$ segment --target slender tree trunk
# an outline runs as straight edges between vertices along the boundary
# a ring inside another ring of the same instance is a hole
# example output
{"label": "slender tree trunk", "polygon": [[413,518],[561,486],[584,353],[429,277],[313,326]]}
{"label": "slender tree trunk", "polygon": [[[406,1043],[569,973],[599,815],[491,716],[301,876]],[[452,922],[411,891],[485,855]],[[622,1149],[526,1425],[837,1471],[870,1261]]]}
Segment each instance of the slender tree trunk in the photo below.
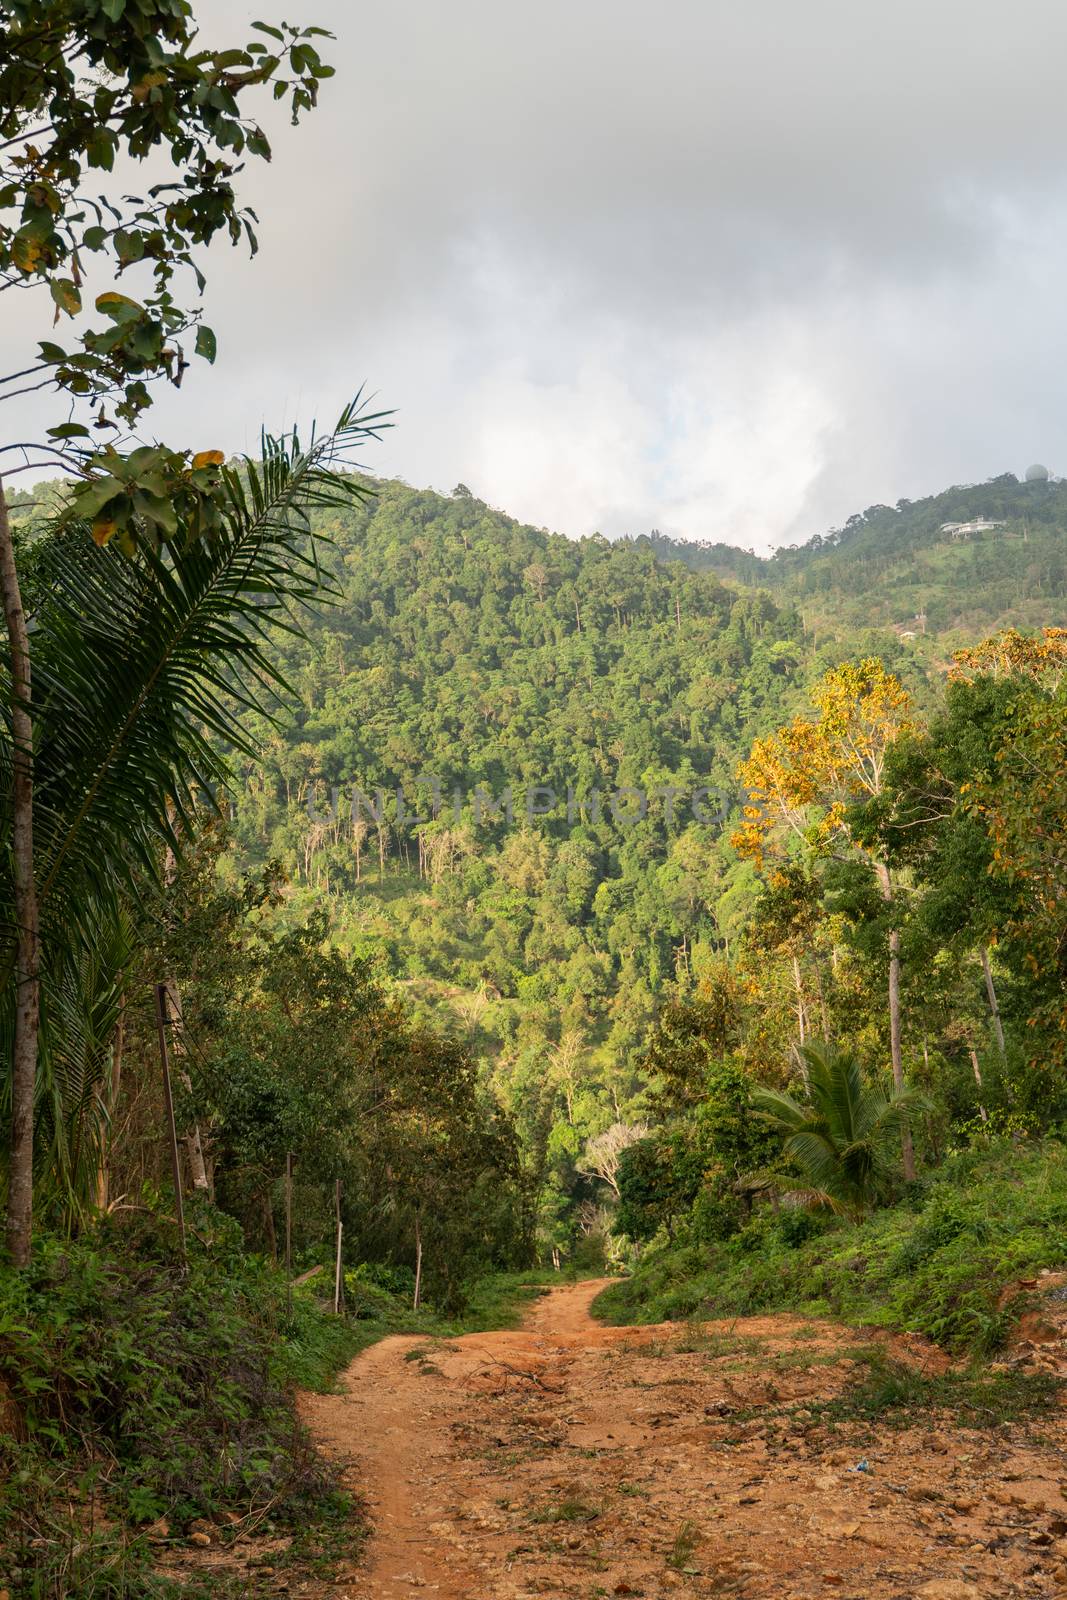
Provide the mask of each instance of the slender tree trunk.
{"label": "slender tree trunk", "polygon": [[824,1041],[830,1043],[830,1030],[822,971],[818,958],[815,959],[815,973]]}
{"label": "slender tree trunk", "polygon": [[[980,1094],[983,1088],[983,1081],[977,1051],[972,1047],[969,1051],[973,1072]],[[979,1111],[983,1124],[989,1120],[984,1103],[980,1098],[979,1103]]]}
{"label": "slender tree trunk", "polygon": [[120,999],[117,1020],[111,1050],[111,1068],[107,1094],[106,1111],[108,1126],[106,1142],[97,1176],[97,1206],[100,1211],[106,1210],[110,1197],[110,1181],[114,1139],[113,1123],[120,1093],[124,1046],[126,997],[124,989]]}
{"label": "slender tree trunk", "polygon": [[1005,1038],[999,1005],[990,963],[988,950],[983,944],[980,951],[985,983],[998,1049],[1002,1059],[1006,1053]]}
{"label": "slender tree trunk", "polygon": [[287,1312],[291,1317],[292,1309],[292,1175],[293,1165],[291,1151],[286,1157],[285,1182],[285,1269],[287,1292]]}
{"label": "slender tree trunk", "polygon": [[335,1182],[335,1226],[336,1230],[335,1253],[334,1314],[340,1316],[343,1294],[342,1250],[343,1240],[343,1224],[341,1212],[341,1184],[339,1178]]}
{"label": "slender tree trunk", "polygon": [[169,1137],[175,1210],[183,1266],[187,1266],[187,1253],[181,1171],[173,1101],[167,1039],[167,992],[165,984],[157,983],[154,988],[158,1043],[160,1057],[165,1113]]}
{"label": "slender tree trunk", "polygon": [[[183,1089],[192,1103],[193,1089],[187,1066],[188,1052],[181,996],[177,983],[172,977],[166,980],[168,1009],[172,1027],[171,1040],[171,1051],[176,1072]],[[198,1121],[194,1120],[191,1131],[182,1138],[186,1148],[190,1179],[194,1190],[209,1193],[211,1187],[207,1173]]]}
{"label": "slender tree trunk", "polygon": [[792,958],[792,970],[796,995],[796,1005],[798,1025],[799,1044],[802,1048],[806,1042],[806,1021],[802,981],[799,960],[795,954]]}
{"label": "slender tree trunk", "polygon": [[[188,1051],[181,994],[176,978],[166,977],[165,983],[168,1014],[171,1025],[171,1054],[179,1080],[192,1105],[193,1089],[187,1065]],[[202,1141],[198,1121],[194,1119],[192,1131],[182,1139],[186,1147],[190,1178],[195,1191],[210,1193],[211,1189],[204,1158]],[[168,889],[174,884],[177,874],[177,861],[173,851],[168,845],[164,865],[164,882]],[[168,799],[167,812],[172,825],[175,819],[175,808]]]}
{"label": "slender tree trunk", "polygon": [[[901,1035],[900,982],[900,930],[894,926],[889,935],[888,997],[892,1068],[895,1088],[901,1091],[904,1087]],[[902,1159],[905,1181],[912,1182],[915,1177],[914,1151],[910,1130],[906,1126],[902,1131]],[[894,905],[893,885],[888,867],[878,862],[877,871],[883,899],[888,906]]]}
{"label": "slender tree trunk", "polygon": [[39,917],[33,855],[33,727],[31,707],[31,668],[28,635],[15,562],[11,530],[3,484],[0,479],[0,591],[10,651],[13,756],[12,819],[13,898],[16,922],[14,1042],[12,1064],[10,1154],[6,1241],[9,1258],[16,1268],[27,1265],[32,1241],[34,1109],[38,1054],[40,998],[40,952]]}

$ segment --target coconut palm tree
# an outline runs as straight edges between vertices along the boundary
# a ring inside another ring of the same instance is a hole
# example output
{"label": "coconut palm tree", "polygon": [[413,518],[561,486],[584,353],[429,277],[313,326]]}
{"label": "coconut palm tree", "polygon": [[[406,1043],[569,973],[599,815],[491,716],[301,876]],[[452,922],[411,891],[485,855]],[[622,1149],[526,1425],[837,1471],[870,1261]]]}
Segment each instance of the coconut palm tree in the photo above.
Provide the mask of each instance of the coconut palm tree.
{"label": "coconut palm tree", "polygon": [[808,1200],[856,1218],[883,1197],[896,1175],[900,1135],[911,1113],[925,1102],[908,1088],[885,1094],[879,1086],[866,1081],[862,1064],[854,1054],[829,1044],[806,1045],[801,1052],[806,1068],[805,1092],[801,1098],[764,1087],[754,1090],[753,1103],[784,1137],[783,1152],[795,1160],[809,1182]]}
{"label": "coconut palm tree", "polygon": [[[33,885],[39,929],[39,1022],[36,1027],[35,1141],[11,1153],[45,1188],[58,1186],[74,1206],[91,1196],[103,1142],[110,1031],[118,1002],[116,985],[127,942],[119,936],[146,880],[157,878],[166,849],[178,853],[229,778],[227,751],[256,754],[246,718],[271,710],[284,686],[271,643],[272,629],[298,629],[300,612],[330,591],[309,527],[312,507],[336,505],[368,491],[344,469],[356,447],[384,425],[356,404],[346,409],[334,431],[303,443],[296,434],[263,440],[261,458],[221,469],[206,532],[200,507],[195,524],[174,507],[156,514],[155,537],[137,537],[136,514],[125,537],[100,548],[99,529],[72,516],[39,538],[29,553],[26,590],[33,661]],[[0,1057],[10,1064],[15,1023],[14,969],[20,933],[12,874],[13,750],[9,658],[0,656],[0,826]],[[12,1111],[12,1075],[0,1076],[0,1115]],[[22,1260],[28,1245],[28,1215],[13,1229],[9,1209],[9,1238],[21,1231]]]}

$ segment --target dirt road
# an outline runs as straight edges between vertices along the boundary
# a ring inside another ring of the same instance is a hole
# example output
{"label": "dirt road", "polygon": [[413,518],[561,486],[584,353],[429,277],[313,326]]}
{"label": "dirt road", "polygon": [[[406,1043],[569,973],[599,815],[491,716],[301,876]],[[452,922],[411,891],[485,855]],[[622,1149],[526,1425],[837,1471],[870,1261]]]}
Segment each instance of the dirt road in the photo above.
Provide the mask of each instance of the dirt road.
{"label": "dirt road", "polygon": [[[1061,1409],[1027,1425],[929,1412],[873,1422],[843,1398],[867,1372],[872,1338],[832,1325],[773,1316],[690,1328],[606,1329],[588,1315],[601,1282],[554,1287],[533,1305],[522,1329],[440,1341],[392,1337],[363,1353],[347,1372],[343,1395],[308,1397],[304,1415],[323,1448],[350,1461],[353,1484],[366,1500],[374,1530],[363,1562],[352,1565],[328,1591],[339,1600],[409,1600],[425,1591],[439,1600],[517,1600],[537,1596],[736,1596],[756,1600],[841,1596],[859,1600],[994,1600],[1067,1594],[1067,1427]],[[929,1374],[945,1366],[943,1356],[916,1343],[893,1352]]]}

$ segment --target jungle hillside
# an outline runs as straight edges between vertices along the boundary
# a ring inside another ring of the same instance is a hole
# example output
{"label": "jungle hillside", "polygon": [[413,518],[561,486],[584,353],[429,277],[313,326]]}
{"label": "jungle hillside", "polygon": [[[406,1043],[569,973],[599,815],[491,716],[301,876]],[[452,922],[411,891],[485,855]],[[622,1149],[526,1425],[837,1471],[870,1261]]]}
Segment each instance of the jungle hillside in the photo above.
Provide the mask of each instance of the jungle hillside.
{"label": "jungle hillside", "polygon": [[[332,102],[346,120],[324,163],[288,155],[322,118],[343,41],[318,24],[197,18],[190,0],[0,0],[0,304],[9,308],[0,476],[0,1600],[188,1600],[256,1595],[712,1596],[954,1600],[1050,1595],[1067,1585],[1067,1160],[1067,484],[1040,465],[865,512],[775,555],[642,527],[568,537],[520,522],[460,482],[450,495],[409,487],[386,454],[405,420],[355,378],[319,421],[227,416],[226,336],[242,339],[244,256],[285,260],[237,376],[258,405],[262,359],[312,358],[302,332],[340,259],[347,298],[328,341],[340,358],[351,305],[391,293],[401,251],[370,294],[316,230],[353,201],[355,115],[387,77],[383,52]],[[310,228],[307,197],[323,170],[332,192]]]}

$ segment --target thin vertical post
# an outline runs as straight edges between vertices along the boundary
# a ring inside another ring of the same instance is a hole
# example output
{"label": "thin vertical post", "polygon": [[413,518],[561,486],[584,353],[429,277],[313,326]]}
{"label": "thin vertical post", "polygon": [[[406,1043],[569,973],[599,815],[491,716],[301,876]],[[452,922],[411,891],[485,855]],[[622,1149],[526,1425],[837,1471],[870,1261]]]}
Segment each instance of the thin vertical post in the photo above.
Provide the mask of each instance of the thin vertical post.
{"label": "thin vertical post", "polygon": [[287,1299],[287,1312],[291,1317],[292,1311],[292,1153],[287,1151],[286,1160],[285,1189],[285,1264]]}
{"label": "thin vertical post", "polygon": [[163,982],[154,985],[156,1017],[160,1054],[165,1109],[168,1126],[176,1217],[179,1233],[180,1249],[183,1265],[187,1265],[187,1252],[180,1161],[170,1073],[166,1031],[168,1019],[167,1012],[167,987]]}
{"label": "thin vertical post", "polygon": [[342,1298],[342,1252],[343,1224],[341,1216],[341,1184],[339,1178],[335,1182],[335,1209],[336,1231],[334,1304],[334,1315],[340,1315]]}
{"label": "thin vertical post", "polygon": [[417,1210],[415,1216],[416,1264],[413,1304],[413,1309],[416,1313],[419,1309],[421,1297],[422,1259],[423,1254],[420,1216]]}

